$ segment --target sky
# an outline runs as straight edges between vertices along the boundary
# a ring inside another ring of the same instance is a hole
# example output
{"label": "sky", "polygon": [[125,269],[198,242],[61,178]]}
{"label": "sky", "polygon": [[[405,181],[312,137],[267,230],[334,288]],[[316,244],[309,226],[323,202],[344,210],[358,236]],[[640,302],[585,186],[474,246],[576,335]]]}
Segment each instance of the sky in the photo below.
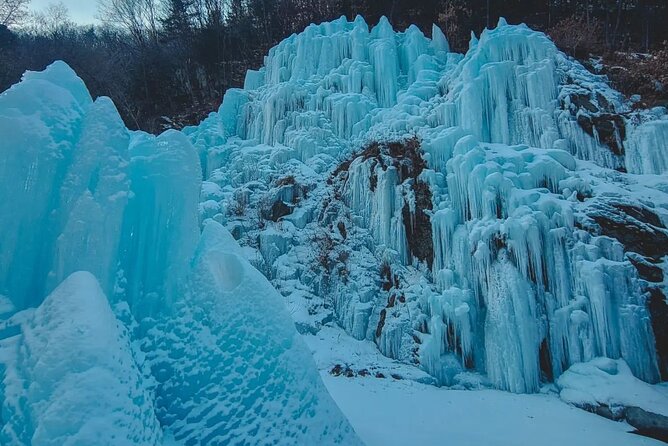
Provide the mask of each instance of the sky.
{"label": "sky", "polygon": [[47,7],[49,4],[61,2],[68,8],[71,19],[80,24],[85,24],[96,23],[97,7],[97,0],[31,0],[31,9],[35,11],[39,11]]}

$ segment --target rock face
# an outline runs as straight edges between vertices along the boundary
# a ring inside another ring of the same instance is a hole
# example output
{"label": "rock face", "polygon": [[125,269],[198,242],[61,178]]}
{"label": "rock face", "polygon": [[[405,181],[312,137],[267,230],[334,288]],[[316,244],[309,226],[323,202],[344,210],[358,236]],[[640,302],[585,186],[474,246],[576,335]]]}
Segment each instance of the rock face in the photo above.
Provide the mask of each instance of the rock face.
{"label": "rock face", "polygon": [[638,407],[627,407],[624,412],[624,417],[627,422],[638,430],[640,434],[658,439],[665,442],[668,442],[668,417],[663,415],[655,414],[644,410]]}
{"label": "rock face", "polygon": [[636,429],[634,433],[663,441],[668,443],[668,417],[660,414],[649,412],[639,407],[633,406],[619,406],[611,408],[610,406],[603,404],[593,406],[589,405],[581,405],[578,407],[614,421],[625,421],[630,425]]}

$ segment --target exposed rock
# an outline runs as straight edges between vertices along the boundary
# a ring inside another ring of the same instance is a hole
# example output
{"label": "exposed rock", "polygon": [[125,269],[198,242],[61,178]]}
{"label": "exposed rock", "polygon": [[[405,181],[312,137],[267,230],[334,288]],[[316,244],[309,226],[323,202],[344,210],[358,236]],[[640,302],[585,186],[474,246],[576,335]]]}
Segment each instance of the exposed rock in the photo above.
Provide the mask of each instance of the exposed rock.
{"label": "exposed rock", "polygon": [[598,138],[599,142],[610,148],[613,153],[620,156],[624,155],[625,150],[623,144],[626,132],[625,120],[620,114],[603,113],[605,114],[593,115],[581,114],[577,116],[577,121],[581,128],[590,135]]}
{"label": "exposed rock", "polygon": [[380,338],[383,329],[385,324],[386,314],[386,309],[382,309],[380,313],[380,318],[375,332],[376,338]]}
{"label": "exposed rock", "polygon": [[276,222],[282,217],[291,214],[294,209],[283,201],[276,201],[271,207],[268,212],[263,215],[264,218],[269,219]]}
{"label": "exposed rock", "polygon": [[668,233],[657,215],[650,209],[641,205],[599,200],[592,208],[590,216],[599,227],[602,234],[616,239],[623,245],[626,251],[634,252],[658,261],[662,257],[668,254]]}
{"label": "exposed rock", "polygon": [[631,425],[637,429],[636,433],[661,440],[661,441],[668,442],[668,417],[646,411],[639,407],[627,407],[624,412],[626,421]]}
{"label": "exposed rock", "polygon": [[652,283],[662,283],[664,278],[663,270],[657,265],[651,262],[646,258],[634,253],[628,253],[627,257],[637,270],[640,277],[645,280]]}
{"label": "exposed rock", "polygon": [[421,261],[426,262],[430,269],[434,258],[432,228],[430,217],[426,212],[432,210],[432,205],[431,192],[428,185],[418,180],[413,183],[412,188],[415,198],[415,216],[411,215],[410,208],[406,203],[402,210],[402,215],[406,233],[409,249],[412,255]]}
{"label": "exposed rock", "polygon": [[656,347],[658,358],[659,371],[663,380],[668,380],[668,304],[665,296],[662,290],[658,287],[649,287],[649,294],[648,307],[651,317],[652,326],[655,338]]}

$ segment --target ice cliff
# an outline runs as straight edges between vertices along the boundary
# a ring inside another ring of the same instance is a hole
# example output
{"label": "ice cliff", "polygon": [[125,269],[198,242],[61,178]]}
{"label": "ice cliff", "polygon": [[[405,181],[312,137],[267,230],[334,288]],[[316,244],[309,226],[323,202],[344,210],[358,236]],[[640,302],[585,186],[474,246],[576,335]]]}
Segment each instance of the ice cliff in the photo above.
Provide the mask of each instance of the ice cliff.
{"label": "ice cliff", "polygon": [[[620,94],[558,50],[544,34],[504,22],[472,39],[466,55],[452,53],[441,29],[433,27],[430,40],[415,26],[397,34],[385,19],[371,29],[361,18],[310,26],[271,49],[261,70],[248,72],[244,88],[228,90],[218,111],[196,126],[155,136],[126,130],[111,101],[91,98],[83,84],[65,64],[57,62],[40,73],[32,73],[0,96],[0,350],[1,440],[21,444],[86,444],[120,444],[121,438],[137,443],[222,444],[356,444],[356,436],[323,387],[312,359],[292,323],[306,336],[336,322],[352,337],[374,342],[382,354],[425,370],[441,385],[464,387],[481,384],[515,392],[535,392],[541,384],[557,380],[570,366],[597,358],[623,359],[635,377],[651,383],[668,377],[668,316],[664,275],[668,243],[668,114],[664,108],[636,112]],[[106,388],[94,410],[87,410],[82,399],[97,386]],[[72,424],[54,423],[54,413],[71,413]],[[81,384],[84,396],[72,393]]]}

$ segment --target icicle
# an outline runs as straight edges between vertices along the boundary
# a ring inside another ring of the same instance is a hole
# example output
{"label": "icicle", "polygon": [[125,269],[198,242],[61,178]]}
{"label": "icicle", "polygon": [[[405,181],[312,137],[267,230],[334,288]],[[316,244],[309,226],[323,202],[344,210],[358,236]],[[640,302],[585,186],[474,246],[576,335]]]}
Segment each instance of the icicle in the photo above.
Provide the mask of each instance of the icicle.
{"label": "icicle", "polygon": [[450,46],[448,41],[445,35],[439,26],[433,23],[432,28],[432,38],[431,45],[433,49],[437,52],[442,51],[440,52],[449,53],[450,51]]}

